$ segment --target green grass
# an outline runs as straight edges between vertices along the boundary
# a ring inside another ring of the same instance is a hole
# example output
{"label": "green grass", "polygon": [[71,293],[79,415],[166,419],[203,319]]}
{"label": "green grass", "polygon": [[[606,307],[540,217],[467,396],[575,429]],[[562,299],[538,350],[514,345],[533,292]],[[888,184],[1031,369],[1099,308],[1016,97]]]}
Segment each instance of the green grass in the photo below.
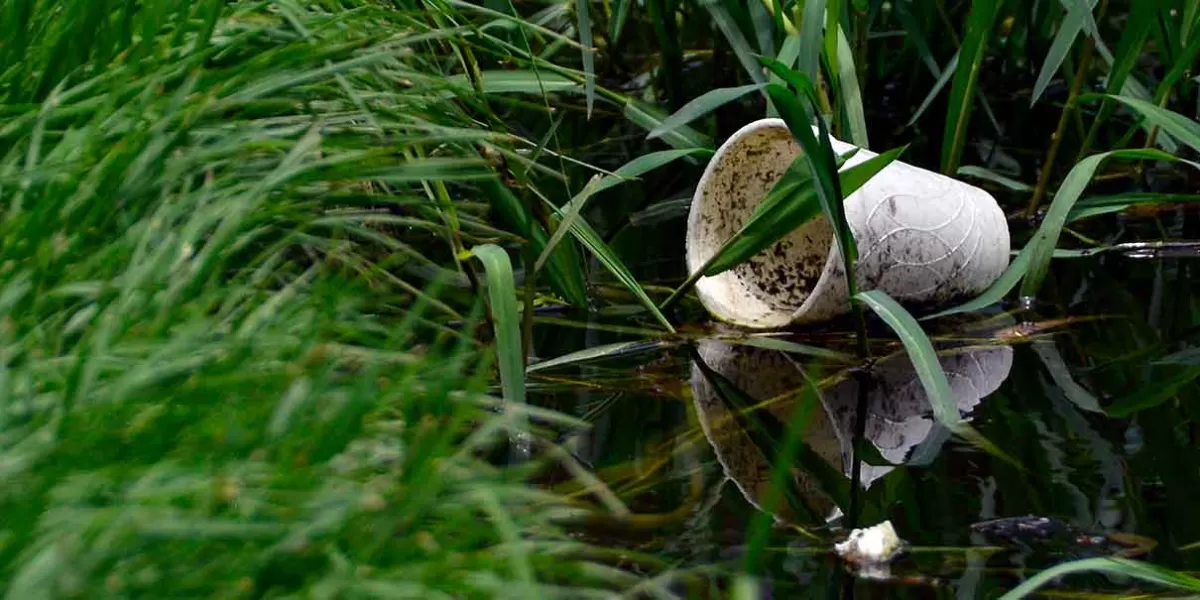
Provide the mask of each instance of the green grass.
{"label": "green grass", "polygon": [[[575,535],[574,519],[629,509],[554,441],[590,424],[525,402],[524,373],[644,349],[627,341],[529,365],[536,308],[559,305],[618,313],[655,348],[686,346],[698,315],[676,233],[699,172],[719,142],[750,119],[782,114],[808,152],[805,176],[776,191],[789,218],[746,231],[728,261],[741,261],[822,212],[839,224],[839,198],[904,148],[904,161],[974,179],[998,196],[1007,213],[1032,217],[1031,228],[1013,220],[1015,260],[991,291],[937,316],[983,308],[1019,295],[1054,302],[1044,288],[1057,251],[1105,249],[1118,212],[1194,200],[1200,6],[1195,0],[817,2],[631,1],[463,2],[452,0],[182,1],[0,0],[0,490],[0,579],[8,597],[587,597],[636,588],[670,596],[657,582],[679,576],[658,561],[587,544]],[[806,126],[814,114],[832,134],[882,153],[874,167],[837,176],[837,157]],[[1135,414],[1195,391],[1191,367],[1182,376],[1107,405],[1112,414]],[[919,323],[883,298],[865,295],[925,367],[937,364]],[[624,241],[632,220],[652,213],[663,227],[667,254]],[[554,462],[592,495],[564,497],[532,483]],[[746,566],[755,572],[770,535],[760,521]],[[938,397],[946,380],[926,367],[921,379]],[[853,271],[853,237],[838,227],[848,271]],[[776,438],[789,449],[804,446],[791,427]],[[858,359],[870,354],[860,325]],[[791,344],[804,355],[835,351]],[[1165,238],[1138,230],[1135,241]]]}

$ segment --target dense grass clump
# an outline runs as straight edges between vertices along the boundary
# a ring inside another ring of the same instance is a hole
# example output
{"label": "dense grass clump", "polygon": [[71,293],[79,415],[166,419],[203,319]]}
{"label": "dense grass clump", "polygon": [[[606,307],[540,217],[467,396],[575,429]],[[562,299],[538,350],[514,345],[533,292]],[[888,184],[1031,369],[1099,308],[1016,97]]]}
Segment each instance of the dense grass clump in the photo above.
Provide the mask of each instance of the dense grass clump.
{"label": "dense grass clump", "polygon": [[[528,486],[535,465],[511,469],[487,459],[516,421],[487,394],[494,354],[471,336],[482,309],[454,255],[468,243],[516,239],[482,221],[477,189],[500,181],[479,146],[506,136],[479,127],[463,108],[481,102],[471,86],[443,77],[443,57],[458,47],[462,30],[431,27],[428,15],[378,4],[174,2],[30,2],[0,1],[5,41],[0,47],[0,452],[0,578],[9,598],[102,597],[381,597],[506,596],[529,598],[562,585],[579,593],[629,584],[632,575],[575,560],[583,546],[564,537],[558,521],[577,512],[564,500]],[[546,413],[534,425],[576,426]]]}

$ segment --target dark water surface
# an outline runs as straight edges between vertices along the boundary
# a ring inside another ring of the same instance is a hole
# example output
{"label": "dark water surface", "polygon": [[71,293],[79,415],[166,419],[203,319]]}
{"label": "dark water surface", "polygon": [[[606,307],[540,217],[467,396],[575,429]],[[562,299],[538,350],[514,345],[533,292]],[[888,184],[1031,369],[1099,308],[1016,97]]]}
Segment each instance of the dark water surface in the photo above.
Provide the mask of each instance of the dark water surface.
{"label": "dark water surface", "polygon": [[[1004,461],[952,436],[938,424],[910,362],[884,328],[873,326],[867,429],[860,525],[889,520],[911,547],[882,581],[856,577],[830,550],[845,532],[858,380],[838,361],[758,347],[708,323],[697,306],[684,307],[692,322],[676,341],[658,341],[641,315],[558,315],[541,317],[535,328],[535,352],[539,361],[613,343],[645,341],[596,360],[538,370],[530,381],[532,401],[588,420],[591,430],[563,439],[565,446],[608,485],[638,517],[595,524],[588,533],[682,567],[719,564],[731,568],[741,565],[747,530],[762,504],[775,452],[794,408],[805,403],[812,411],[787,495],[773,510],[777,522],[763,559],[771,597],[837,597],[850,581],[856,597],[994,598],[1040,569],[1075,558],[1120,553],[1186,572],[1200,568],[1200,457],[1196,424],[1200,370],[1200,292],[1193,272],[1200,263],[1193,258],[1141,259],[1112,254],[1087,258],[1057,260],[1039,305],[1023,310],[1015,305],[929,324],[962,415],[1017,464]],[[971,527],[989,519],[1032,516],[1053,518],[1071,529],[1045,540],[995,539]],[[1075,597],[1155,595],[1158,587],[1101,575],[1072,575],[1053,590]],[[824,329],[790,332],[786,340],[825,349],[852,351],[852,329],[836,323]],[[683,235],[681,231],[639,238],[642,256],[667,256]],[[644,260],[641,274],[669,286],[681,267],[671,261]],[[692,591],[700,597],[721,597],[728,592],[704,586],[702,573]],[[819,403],[804,398],[807,380],[821,388]]]}

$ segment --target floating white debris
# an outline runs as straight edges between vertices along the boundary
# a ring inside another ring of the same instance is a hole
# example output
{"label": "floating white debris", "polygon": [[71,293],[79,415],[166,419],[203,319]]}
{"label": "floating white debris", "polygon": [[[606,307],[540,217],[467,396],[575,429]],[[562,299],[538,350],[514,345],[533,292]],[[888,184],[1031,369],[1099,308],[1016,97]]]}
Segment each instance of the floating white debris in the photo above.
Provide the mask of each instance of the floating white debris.
{"label": "floating white debris", "polygon": [[897,556],[903,552],[907,545],[896,533],[890,521],[885,521],[879,524],[869,528],[853,530],[845,541],[835,544],[835,551],[845,560],[862,566],[875,568],[884,567]]}

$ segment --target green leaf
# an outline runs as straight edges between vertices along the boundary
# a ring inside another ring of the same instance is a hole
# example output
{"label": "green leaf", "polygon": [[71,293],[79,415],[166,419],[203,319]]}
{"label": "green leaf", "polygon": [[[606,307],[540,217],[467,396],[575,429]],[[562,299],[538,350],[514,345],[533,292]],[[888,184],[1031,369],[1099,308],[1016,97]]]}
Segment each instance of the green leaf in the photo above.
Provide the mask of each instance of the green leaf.
{"label": "green leaf", "polygon": [[678,343],[664,340],[637,340],[639,341],[621,342],[601,345],[588,348],[533,364],[526,368],[526,374],[554,368],[605,359],[621,357],[656,350],[660,350],[678,345]]}
{"label": "green leaf", "polygon": [[[570,223],[568,229],[623,285],[633,293],[659,323],[670,333],[676,332],[673,327],[624,264],[585,219],[579,218]],[[561,218],[565,218],[564,212],[559,208],[547,202],[550,208]]]}
{"label": "green leaf", "polygon": [[965,37],[955,75],[948,108],[946,125],[944,134],[941,166],[944,174],[956,173],[962,155],[972,107],[972,101],[980,67],[994,23],[999,14],[1000,0],[975,0],[971,5]]}
{"label": "green leaf", "polygon": [[907,123],[908,126],[912,126],[924,113],[945,86],[955,74],[961,52],[956,52],[947,65],[945,69],[940,72],[934,85],[927,94],[917,109]]}
{"label": "green leaf", "polygon": [[[624,116],[635,124],[649,131],[661,126],[667,117],[660,109],[645,104],[636,100],[631,99],[626,102],[624,110]],[[661,136],[662,141],[677,149],[712,148],[712,140],[686,125],[682,125],[672,129]]]}
{"label": "green leaf", "polygon": [[734,336],[721,339],[728,344],[747,346],[815,357],[844,363],[852,363],[856,361],[856,357],[850,354],[824,348],[802,344],[766,335],[750,335],[740,337]]}
{"label": "green leaf", "polygon": [[720,88],[709,91],[686,104],[650,131],[647,139],[655,139],[666,133],[674,130],[681,125],[689,123],[708,114],[714,110],[747,94],[764,88],[766,84],[752,84],[731,88]]}
{"label": "green leaf", "polygon": [[1115,96],[1109,95],[1108,97],[1123,103],[1142,114],[1148,122],[1159,127],[1163,130],[1200,153],[1200,124],[1180,114],[1145,101],[1125,96]]}
{"label": "green leaf", "polygon": [[1057,565],[1037,574],[1002,596],[999,600],[1020,600],[1033,594],[1037,589],[1066,575],[1088,572],[1103,573],[1131,578],[1189,592],[1200,592],[1200,579],[1134,560],[1117,557],[1105,557],[1084,559]]}
{"label": "green leaf", "polygon": [[1035,104],[1058,71],[1063,61],[1073,45],[1082,29],[1086,29],[1090,32],[1096,31],[1096,26],[1088,0],[1072,0],[1070,7],[1063,19],[1053,40],[1049,51],[1036,80],[1030,103]]}
{"label": "green leaf", "polygon": [[1112,402],[1106,410],[1107,414],[1114,418],[1126,418],[1138,412],[1155,407],[1177,396],[1180,390],[1200,377],[1200,368],[1194,367],[1188,367],[1167,378],[1162,378],[1160,374],[1154,379],[1141,386],[1135,391]]}
{"label": "green leaf", "polygon": [[[1178,161],[1175,157],[1153,149],[1130,149],[1113,151],[1088,157],[1075,166],[1067,175],[1055,196],[1039,229],[996,282],[978,297],[959,306],[926,316],[920,320],[925,320],[982,309],[1002,300],[1018,283],[1022,281],[1021,295],[1026,296],[1035,296],[1046,275],[1064,224],[1072,219],[1087,216],[1088,212],[1073,212],[1077,200],[1101,164],[1109,158],[1140,159]],[[1200,165],[1182,161],[1199,169]]]}
{"label": "green leaf", "polygon": [[921,321],[967,312],[977,311],[1001,301],[1021,280],[1028,269],[1033,250],[1027,245],[1010,263],[1005,272],[986,290],[974,299],[958,306],[922,317]]}
{"label": "green leaf", "polygon": [[837,50],[836,57],[836,65],[844,114],[849,124],[850,140],[853,144],[864,149],[869,148],[869,142],[864,110],[853,53],[843,29],[838,25],[836,31]]}
{"label": "green leaf", "polygon": [[1181,204],[1200,203],[1200,195],[1189,194],[1130,193],[1090,198],[1079,201],[1072,209],[1067,219],[1068,223],[1100,215],[1119,212],[1131,206],[1161,204]]}
{"label": "green leaf", "polygon": [[881,289],[857,293],[856,299],[869,306],[900,338],[933,408],[935,419],[949,430],[993,455],[1015,464],[1016,462],[970,426],[959,413],[956,400],[951,391],[948,381],[930,341],[916,320],[903,308]]}
{"label": "green leaf", "polygon": [[716,24],[733,50],[735,55],[753,82],[762,84],[766,82],[766,77],[755,57],[757,56],[742,33],[736,22],[719,0],[704,0],[700,3],[708,10]]}
{"label": "green leaf", "polygon": [[589,120],[592,113],[595,97],[595,74],[591,24],[589,12],[588,0],[576,0],[575,5],[579,41],[582,47],[582,64],[585,76],[586,115]]}
{"label": "green leaf", "polygon": [[[482,183],[481,188],[484,193],[491,201],[492,207],[510,229],[525,237],[534,253],[539,255],[543,253],[548,243],[548,236],[542,224],[536,221],[531,213],[530,208],[508,189],[499,179],[493,178]],[[547,260],[547,275],[551,288],[571,305],[579,307],[586,306],[588,302],[587,289],[583,279],[584,263],[575,246],[568,244],[559,244]]]}
{"label": "green leaf", "polygon": [[1027,184],[997,173],[986,168],[975,166],[963,166],[958,169],[957,174],[961,176],[966,176],[993,182],[1014,191],[1021,192],[1030,192],[1034,191],[1034,187]]}
{"label": "green leaf", "polygon": [[826,4],[825,0],[806,0],[803,4],[804,9],[800,29],[800,50],[798,58],[798,69],[811,81],[817,81],[819,77],[820,53],[824,38],[822,29],[824,24]]}
{"label": "green leaf", "polygon": [[507,402],[525,404],[524,367],[524,355],[522,349],[520,313],[517,305],[514,279],[510,259],[503,249],[490,243],[472,248],[471,254],[479,260],[485,268],[489,303],[492,315],[503,395]]}
{"label": "green leaf", "polygon": [[798,98],[777,84],[769,84],[767,90],[788,127],[802,148],[804,158],[817,183],[815,189],[822,208],[834,229],[839,249],[846,264],[849,278],[853,290],[853,263],[857,256],[856,245],[845,216],[835,155],[832,149],[830,138],[823,119],[816,119],[820,138],[815,137],[806,115],[816,113],[818,104],[815,91],[811,83],[801,73],[794,73],[789,80],[810,104],[807,111]]}
{"label": "green leaf", "polygon": [[[1137,63],[1151,27],[1155,23],[1156,10],[1134,10],[1128,12],[1128,18],[1117,46],[1113,64],[1107,79],[1106,90],[1108,94],[1120,94]],[[1108,120],[1116,106],[1111,99],[1106,97],[1094,121],[1093,129]],[[1095,134],[1089,130],[1089,139]]]}
{"label": "green leaf", "polygon": [[615,6],[609,24],[609,36],[613,44],[618,42],[623,31],[628,15],[630,6],[633,0],[615,0]]}
{"label": "green leaf", "polygon": [[[479,76],[481,90],[487,94],[518,93],[542,95],[543,91],[547,93],[565,91],[577,91],[581,88],[577,82],[560,74],[544,71],[502,70],[482,71]],[[452,84],[462,86],[470,86],[470,82],[464,74],[447,77],[447,81]]]}
{"label": "green leaf", "polygon": [[637,158],[619,168],[612,174],[594,178],[567,204],[565,214],[550,240],[544,247],[535,264],[535,272],[539,271],[552,252],[579,217],[588,200],[597,193],[634,179],[643,174],[686,156],[711,155],[711,150],[699,148],[694,149],[668,150],[650,153]]}
{"label": "green leaf", "polygon": [[1114,151],[1091,156],[1078,163],[1068,174],[1057,191],[1040,227],[1026,247],[1030,254],[1028,270],[1022,281],[1021,295],[1031,297],[1036,295],[1048,271],[1052,256],[1063,227],[1072,208],[1102,163],[1110,158],[1138,158],[1154,160],[1177,160],[1173,157],[1158,150],[1143,150],[1133,149]]}

